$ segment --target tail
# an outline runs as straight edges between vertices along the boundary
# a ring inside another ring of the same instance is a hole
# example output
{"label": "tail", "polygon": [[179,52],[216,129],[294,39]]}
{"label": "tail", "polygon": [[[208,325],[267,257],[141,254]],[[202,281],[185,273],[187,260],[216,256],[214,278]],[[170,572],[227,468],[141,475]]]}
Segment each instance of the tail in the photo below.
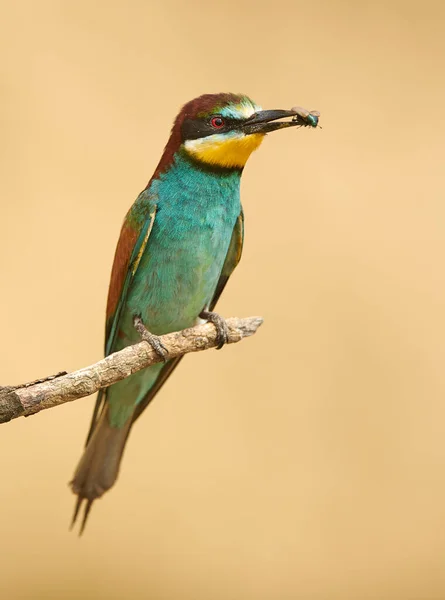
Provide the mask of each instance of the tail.
{"label": "tail", "polygon": [[79,535],[83,532],[93,502],[113,486],[117,478],[121,460],[132,422],[132,418],[128,419],[127,423],[121,428],[112,427],[109,422],[108,413],[109,408],[106,404],[92,433],[70,484],[73,492],[78,496],[71,526],[73,527],[77,519],[81,507],[84,501],[86,502]]}

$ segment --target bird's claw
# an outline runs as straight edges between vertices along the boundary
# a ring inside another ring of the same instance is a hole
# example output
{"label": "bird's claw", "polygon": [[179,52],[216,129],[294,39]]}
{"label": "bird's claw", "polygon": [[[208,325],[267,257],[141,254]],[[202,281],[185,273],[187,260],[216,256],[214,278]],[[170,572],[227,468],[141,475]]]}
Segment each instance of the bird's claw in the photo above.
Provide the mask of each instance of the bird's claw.
{"label": "bird's claw", "polygon": [[216,349],[220,349],[228,342],[229,336],[229,332],[227,324],[225,319],[215,312],[206,311],[202,311],[199,316],[200,318],[204,319],[213,324],[216,330],[217,334],[217,344]]}
{"label": "bird's claw", "polygon": [[153,334],[147,329],[139,315],[134,318],[134,325],[140,336],[142,340],[146,341],[163,361],[165,363],[167,360],[168,355],[168,351],[161,341],[159,337]]}

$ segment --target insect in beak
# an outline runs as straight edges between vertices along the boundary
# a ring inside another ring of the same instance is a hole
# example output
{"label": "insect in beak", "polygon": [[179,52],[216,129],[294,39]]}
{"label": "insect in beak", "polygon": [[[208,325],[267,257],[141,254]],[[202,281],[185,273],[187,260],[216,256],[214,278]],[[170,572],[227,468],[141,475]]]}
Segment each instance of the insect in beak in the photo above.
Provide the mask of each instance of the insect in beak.
{"label": "insect in beak", "polygon": [[311,127],[315,128],[317,127],[322,128],[319,123],[320,112],[314,110],[310,111],[301,107],[296,106],[291,109],[292,112],[296,113],[292,120],[292,121],[297,123],[297,126],[304,127]]}

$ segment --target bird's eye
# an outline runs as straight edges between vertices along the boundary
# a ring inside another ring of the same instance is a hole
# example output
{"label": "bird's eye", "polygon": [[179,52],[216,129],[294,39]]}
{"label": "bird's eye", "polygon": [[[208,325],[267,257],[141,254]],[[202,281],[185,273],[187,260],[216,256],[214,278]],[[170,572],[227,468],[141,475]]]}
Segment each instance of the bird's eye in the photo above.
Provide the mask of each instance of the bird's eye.
{"label": "bird's eye", "polygon": [[211,124],[213,128],[220,129],[225,125],[225,123],[224,119],[218,116],[216,116],[211,119]]}

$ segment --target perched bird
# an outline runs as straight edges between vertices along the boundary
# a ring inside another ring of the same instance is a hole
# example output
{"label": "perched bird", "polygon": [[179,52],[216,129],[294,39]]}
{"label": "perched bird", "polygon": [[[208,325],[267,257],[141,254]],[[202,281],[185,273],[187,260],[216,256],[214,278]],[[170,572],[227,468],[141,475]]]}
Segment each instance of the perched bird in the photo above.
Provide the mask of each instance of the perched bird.
{"label": "perched bird", "polygon": [[226,333],[225,321],[213,310],[232,272],[240,260],[243,242],[243,213],[240,201],[240,178],[249,156],[261,143],[266,133],[283,128],[298,125],[298,121],[278,121],[298,114],[293,110],[263,110],[246,96],[228,93],[203,95],[187,103],[178,114],[163,154],[152,177],[129,211],[123,224],[114,259],[107,302],[105,355],[108,355],[141,340],[134,323],[146,327],[144,337],[166,360],[138,372],[100,392],[97,400],[85,449],[71,483],[72,490],[78,497],[73,519],[73,525],[84,500],[85,508],[81,527],[83,531],[92,503],[115,484],[125,445],[132,426],[154,397],[177,365],[181,358],[169,359],[157,336],[192,326],[201,318],[213,322],[218,331],[219,347],[224,344]]}

